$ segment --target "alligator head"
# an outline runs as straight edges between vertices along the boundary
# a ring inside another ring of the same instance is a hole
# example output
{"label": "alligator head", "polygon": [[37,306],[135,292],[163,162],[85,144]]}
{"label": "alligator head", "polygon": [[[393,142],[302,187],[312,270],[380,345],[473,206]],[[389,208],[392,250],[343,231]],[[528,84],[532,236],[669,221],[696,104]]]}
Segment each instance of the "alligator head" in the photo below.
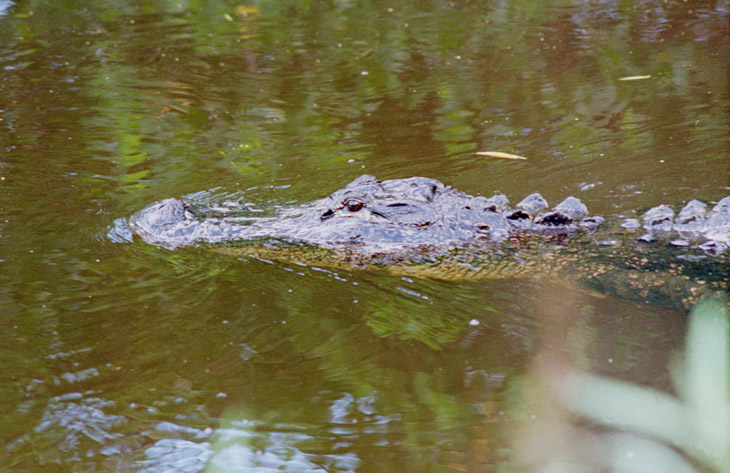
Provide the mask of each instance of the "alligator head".
{"label": "alligator head", "polygon": [[504,195],[497,194],[489,198],[475,197],[447,186],[437,180],[419,177],[381,181],[372,176],[364,175],[327,197],[307,204],[279,209],[274,217],[260,217],[242,212],[219,212],[177,199],[168,199],[148,206],[130,218],[131,228],[147,242],[171,249],[187,245],[206,244],[232,244],[260,239],[273,239],[300,242],[332,250],[359,254],[366,260],[389,255],[432,254],[468,244],[496,244],[516,235],[532,234],[550,236],[569,234],[581,228],[594,229],[604,220],[599,217],[588,217],[586,208],[577,198],[569,197],[549,212],[547,202],[538,194],[533,194],[512,208]]}

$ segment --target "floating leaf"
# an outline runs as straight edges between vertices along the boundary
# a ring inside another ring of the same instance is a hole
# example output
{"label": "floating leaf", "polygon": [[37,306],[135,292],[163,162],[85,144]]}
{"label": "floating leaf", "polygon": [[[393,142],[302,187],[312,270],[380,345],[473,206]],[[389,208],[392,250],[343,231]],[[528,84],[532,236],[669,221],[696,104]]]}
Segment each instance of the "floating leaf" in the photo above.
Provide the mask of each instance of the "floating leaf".
{"label": "floating leaf", "polygon": [[641,80],[648,79],[652,77],[651,75],[639,75],[635,76],[628,76],[617,79],[620,81],[628,81]]}
{"label": "floating leaf", "polygon": [[481,151],[476,153],[477,155],[486,156],[503,159],[524,160],[528,158],[517,155],[503,152],[495,151]]}

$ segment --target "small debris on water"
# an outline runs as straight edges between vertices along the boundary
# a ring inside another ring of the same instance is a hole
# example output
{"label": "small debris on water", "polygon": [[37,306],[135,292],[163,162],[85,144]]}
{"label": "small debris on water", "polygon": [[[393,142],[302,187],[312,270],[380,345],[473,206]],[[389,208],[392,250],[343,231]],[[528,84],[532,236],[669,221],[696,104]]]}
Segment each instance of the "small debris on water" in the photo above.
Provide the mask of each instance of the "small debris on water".
{"label": "small debris on water", "polygon": [[637,219],[633,218],[629,218],[624,221],[620,226],[630,232],[633,232],[642,226],[641,225],[640,223]]}
{"label": "small debris on water", "polygon": [[252,348],[248,345],[244,343],[245,344],[240,344],[241,350],[242,348],[240,355],[239,355],[244,361],[248,361],[250,359],[256,354],[257,354],[257,351]]}
{"label": "small debris on water", "polygon": [[582,183],[578,185],[580,190],[583,191],[585,191],[594,188],[596,185],[596,183]]}
{"label": "small debris on water", "polygon": [[503,159],[524,160],[528,159],[525,157],[509,153],[502,152],[496,151],[480,151],[476,153],[477,155]]}
{"label": "small debris on water", "polygon": [[638,75],[634,76],[628,76],[617,79],[620,81],[629,81],[642,80],[649,79],[653,76],[649,75]]}
{"label": "small debris on water", "polygon": [[478,326],[480,324],[479,320],[475,319],[472,319],[469,321],[469,325],[472,326]]}

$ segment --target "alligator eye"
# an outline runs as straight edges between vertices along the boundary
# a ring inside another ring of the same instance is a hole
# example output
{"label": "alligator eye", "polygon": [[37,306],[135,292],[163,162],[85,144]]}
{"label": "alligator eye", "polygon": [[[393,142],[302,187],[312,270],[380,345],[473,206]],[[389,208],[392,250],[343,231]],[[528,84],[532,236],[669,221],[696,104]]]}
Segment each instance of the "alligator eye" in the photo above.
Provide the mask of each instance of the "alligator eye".
{"label": "alligator eye", "polygon": [[351,199],[347,201],[346,200],[345,205],[350,212],[356,212],[362,209],[363,205],[364,205],[363,201],[355,199]]}

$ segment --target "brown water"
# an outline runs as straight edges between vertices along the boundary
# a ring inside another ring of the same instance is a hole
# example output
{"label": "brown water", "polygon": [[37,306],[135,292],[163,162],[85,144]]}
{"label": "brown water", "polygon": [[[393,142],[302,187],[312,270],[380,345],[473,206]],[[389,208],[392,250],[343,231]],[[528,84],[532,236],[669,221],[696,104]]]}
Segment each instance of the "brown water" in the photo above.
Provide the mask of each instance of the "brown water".
{"label": "brown water", "polygon": [[[667,365],[671,352],[682,346],[686,315],[541,281],[447,282],[394,277],[375,270],[337,271],[238,259],[200,249],[169,251],[142,243],[116,243],[106,236],[114,221],[162,198],[203,191],[237,195],[256,203],[302,202],[326,195],[364,172],[386,179],[425,174],[473,194],[491,195],[497,188],[514,200],[539,190],[551,203],[573,193],[596,214],[617,215],[663,203],[719,199],[730,191],[728,94],[729,2],[438,2],[262,1],[248,6],[232,1],[122,1],[0,2],[0,406],[0,463],[4,471],[204,471],[275,471],[442,472],[509,471],[511,414],[525,370],[539,345],[556,344],[585,369],[667,389]],[[475,155],[488,149],[526,156],[526,161],[500,160]],[[545,329],[557,327],[565,339],[546,338]]]}

